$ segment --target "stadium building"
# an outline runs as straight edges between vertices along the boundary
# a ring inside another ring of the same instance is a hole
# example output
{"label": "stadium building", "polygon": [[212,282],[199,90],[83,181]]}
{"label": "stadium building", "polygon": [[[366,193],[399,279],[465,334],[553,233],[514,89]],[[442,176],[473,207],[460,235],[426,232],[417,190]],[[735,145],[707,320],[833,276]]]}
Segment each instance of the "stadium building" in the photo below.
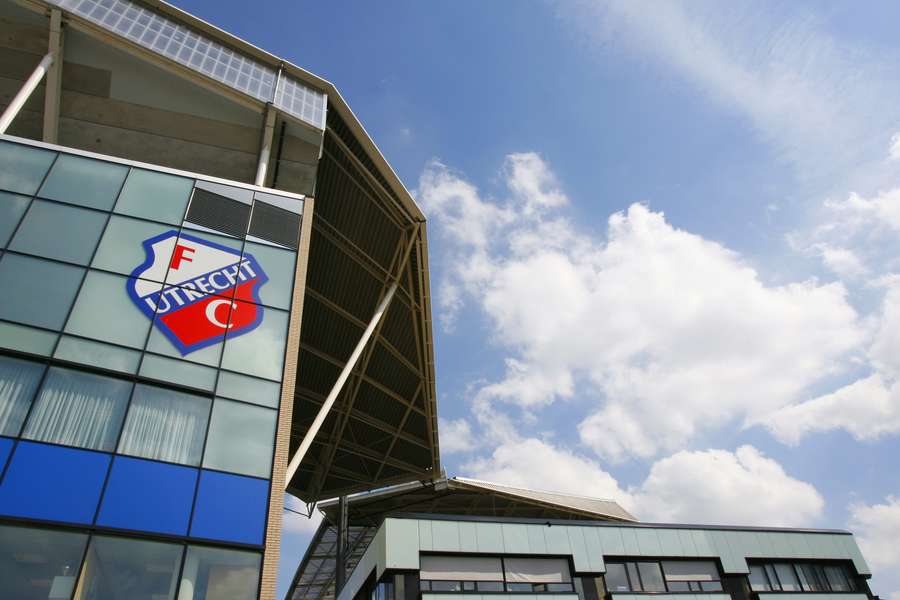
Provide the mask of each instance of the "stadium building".
{"label": "stadium building", "polygon": [[811,600],[860,600],[869,596],[868,568],[849,532],[642,524],[614,502],[444,477],[439,454],[425,217],[332,84],[159,0],[0,0],[0,451],[0,597],[19,600],[192,599],[274,599],[285,490],[326,515],[296,573],[288,598],[301,600],[433,600],[448,594],[467,600],[489,596],[527,600],[632,600],[637,594],[691,595],[691,600],[774,600],[790,593]]}

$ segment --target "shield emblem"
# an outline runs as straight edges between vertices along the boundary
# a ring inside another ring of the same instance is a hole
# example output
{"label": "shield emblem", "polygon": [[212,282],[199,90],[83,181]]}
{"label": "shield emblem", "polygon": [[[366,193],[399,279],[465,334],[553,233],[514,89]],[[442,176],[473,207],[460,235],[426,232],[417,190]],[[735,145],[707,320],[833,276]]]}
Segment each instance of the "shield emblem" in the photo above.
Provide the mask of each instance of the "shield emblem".
{"label": "shield emblem", "polygon": [[172,230],[142,241],[146,261],[133,270],[126,289],[135,304],[176,347],[183,356],[223,340],[226,334],[230,338],[250,332],[262,322],[264,311],[259,299],[259,289],[269,279],[253,255],[182,232]]}

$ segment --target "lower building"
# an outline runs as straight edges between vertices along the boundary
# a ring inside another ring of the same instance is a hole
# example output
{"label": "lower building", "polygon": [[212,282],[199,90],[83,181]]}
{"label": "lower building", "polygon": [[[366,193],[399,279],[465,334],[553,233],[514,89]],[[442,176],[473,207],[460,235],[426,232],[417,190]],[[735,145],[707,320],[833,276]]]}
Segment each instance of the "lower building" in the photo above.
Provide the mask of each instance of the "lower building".
{"label": "lower building", "polygon": [[[351,498],[345,510],[348,527],[346,562],[339,556],[341,510],[335,502],[323,504],[325,519],[298,571],[287,600],[617,600],[637,600],[651,596],[661,600],[773,600],[794,597],[810,600],[865,600],[873,597],[867,583],[872,574],[850,532],[834,530],[639,523],[613,502],[521,489],[464,479],[453,479],[433,484],[401,488]],[[346,585],[335,587],[335,571],[346,565]]]}

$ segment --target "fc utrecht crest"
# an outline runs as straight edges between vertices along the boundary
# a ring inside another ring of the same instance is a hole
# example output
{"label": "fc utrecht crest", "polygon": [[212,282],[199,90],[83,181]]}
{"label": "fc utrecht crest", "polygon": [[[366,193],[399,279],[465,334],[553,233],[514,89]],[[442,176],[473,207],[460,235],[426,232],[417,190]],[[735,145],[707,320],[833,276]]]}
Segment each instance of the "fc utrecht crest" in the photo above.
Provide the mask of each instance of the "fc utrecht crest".
{"label": "fc utrecht crest", "polygon": [[141,310],[180,351],[184,355],[222,341],[226,333],[230,338],[250,332],[262,322],[264,308],[259,305],[259,288],[269,280],[254,256],[185,233],[172,230],[143,241],[146,260],[132,272],[127,287],[130,297]]}

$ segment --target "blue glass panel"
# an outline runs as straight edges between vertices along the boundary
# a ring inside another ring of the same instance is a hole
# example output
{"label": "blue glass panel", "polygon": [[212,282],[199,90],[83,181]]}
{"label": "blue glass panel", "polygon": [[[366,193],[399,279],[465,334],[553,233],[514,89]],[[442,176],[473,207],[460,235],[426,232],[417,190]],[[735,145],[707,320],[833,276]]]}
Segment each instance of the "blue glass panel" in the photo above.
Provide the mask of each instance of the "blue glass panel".
{"label": "blue glass panel", "polygon": [[83,277],[84,269],[35,258],[6,253],[0,261],[0,288],[3,292],[3,301],[0,305],[0,318],[51,329],[61,329]]}
{"label": "blue glass panel", "polygon": [[77,523],[92,523],[111,456],[102,453],[22,441],[18,445],[12,457],[0,490],[0,514]]}
{"label": "blue glass panel", "polygon": [[0,192],[0,247],[5,246],[13,232],[18,225],[20,220],[26,209],[30,200],[28,197],[11,194],[4,192]]}
{"label": "blue glass panel", "polygon": [[13,445],[13,439],[0,437],[0,472],[2,472],[5,465],[8,457]]}
{"label": "blue glass panel", "polygon": [[125,529],[149,531],[186,536],[198,473],[197,469],[125,457],[115,457],[97,523],[103,525]]}
{"label": "blue glass panel", "polygon": [[269,481],[203,470],[201,476],[190,534],[193,537],[262,545],[263,537],[268,497]]}

